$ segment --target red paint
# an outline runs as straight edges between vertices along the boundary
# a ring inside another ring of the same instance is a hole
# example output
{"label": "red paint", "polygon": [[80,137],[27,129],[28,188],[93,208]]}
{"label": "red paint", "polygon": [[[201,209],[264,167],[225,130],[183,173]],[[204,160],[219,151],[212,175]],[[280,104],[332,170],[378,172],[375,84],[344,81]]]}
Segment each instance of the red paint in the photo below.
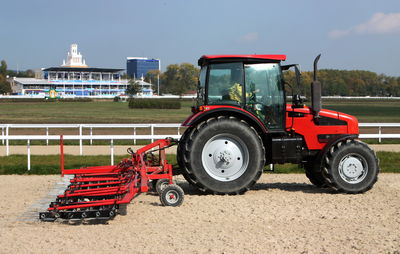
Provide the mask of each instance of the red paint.
{"label": "red paint", "polygon": [[[54,202],[48,210],[53,212],[92,207],[107,206],[130,203],[133,198],[141,192],[147,192],[148,188],[149,180],[162,179],[168,179],[172,185],[172,165],[168,163],[166,159],[165,148],[171,145],[171,139],[162,139],[145,146],[138,150],[132,155],[130,159],[124,159],[117,165],[89,167],[78,169],[64,169],[64,160],[63,139],[61,135],[60,139],[61,167],[62,174],[71,174],[76,176],[70,182],[72,183],[62,195],[58,195],[58,200],[66,200],[70,198],[82,197],[83,201],[87,197],[96,197],[109,196],[114,198],[98,200],[93,200],[76,202],[70,201],[66,202]],[[144,159],[145,154],[153,149],[159,149],[157,161],[150,161]]]}
{"label": "red paint", "polygon": [[[293,109],[291,104],[286,104],[286,132],[294,132],[303,136],[309,150],[322,150],[327,143],[320,143],[318,140],[318,134],[359,134],[358,123],[357,119],[355,117],[342,113],[325,109],[321,109],[320,115],[345,121],[347,122],[347,126],[325,126],[317,125],[314,120],[314,116],[309,107],[299,108]],[[186,119],[182,124],[182,126],[191,126],[196,119],[206,112],[225,108],[238,110],[248,115],[257,121],[264,129],[266,134],[268,131],[262,122],[255,116],[248,111],[238,107],[226,105],[206,105],[202,106],[204,110],[193,114]],[[289,113],[291,111],[305,114],[304,117],[289,117]]]}
{"label": "red paint", "polygon": [[257,55],[253,54],[255,55],[204,55],[200,58],[206,59],[231,58],[246,58],[255,59],[274,60],[285,61],[286,59],[286,55]]}
{"label": "red paint", "polygon": [[237,110],[247,115],[252,119],[258,122],[260,126],[262,126],[265,132],[267,132],[267,130],[264,125],[259,119],[259,118],[254,115],[250,112],[242,108],[228,105],[206,105],[202,106],[203,110],[193,114],[188,117],[182,124],[182,126],[191,126],[194,121],[199,117],[206,112],[214,110],[227,109],[232,109]]}
{"label": "red paint", "polygon": [[[316,125],[313,115],[309,107],[299,108],[292,108],[292,105],[288,104],[286,107],[286,131],[290,131],[293,130],[294,132],[303,136],[309,150],[321,150],[327,144],[318,142],[318,134],[359,134],[358,127],[358,122],[355,117],[334,111],[323,109],[320,112],[320,116],[322,116],[339,119],[347,122],[347,127],[346,125],[340,126],[326,126]],[[295,117],[293,118],[288,116],[290,111],[302,113],[304,114],[304,117]]]}

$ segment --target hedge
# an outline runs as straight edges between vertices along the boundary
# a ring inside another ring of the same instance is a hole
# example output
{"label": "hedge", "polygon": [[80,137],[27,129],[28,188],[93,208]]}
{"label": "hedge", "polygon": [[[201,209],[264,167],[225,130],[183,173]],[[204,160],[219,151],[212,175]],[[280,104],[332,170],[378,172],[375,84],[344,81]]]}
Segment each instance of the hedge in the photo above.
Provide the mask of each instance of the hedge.
{"label": "hedge", "polygon": [[129,101],[129,108],[140,108],[161,109],[180,109],[181,105],[179,100],[172,99],[146,99],[130,98]]}

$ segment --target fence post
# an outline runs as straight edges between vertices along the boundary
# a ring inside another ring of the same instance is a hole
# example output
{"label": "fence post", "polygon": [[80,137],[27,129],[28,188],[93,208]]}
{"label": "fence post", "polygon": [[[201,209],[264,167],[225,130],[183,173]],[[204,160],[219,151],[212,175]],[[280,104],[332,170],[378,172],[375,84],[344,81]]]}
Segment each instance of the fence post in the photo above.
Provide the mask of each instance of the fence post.
{"label": "fence post", "polygon": [[381,126],[379,126],[379,143],[381,143]]}
{"label": "fence post", "polygon": [[4,126],[2,126],[2,144],[3,146],[5,142],[4,137]]}
{"label": "fence post", "polygon": [[60,135],[60,167],[61,175],[64,176],[65,163],[64,158],[64,146],[63,135]]}
{"label": "fence post", "polygon": [[83,146],[82,141],[82,126],[80,123],[79,128],[79,134],[80,138],[79,141],[80,151],[80,155],[83,155],[83,149],[82,144]]}
{"label": "fence post", "polygon": [[[92,137],[92,127],[90,127],[90,136]],[[92,145],[92,138],[90,140],[90,145]]]}
{"label": "fence post", "polygon": [[7,137],[6,142],[6,156],[9,156],[9,138],[8,140],[9,134],[9,125],[6,125],[6,139]]}
{"label": "fence post", "polygon": [[136,127],[134,127],[134,145],[136,145]]}
{"label": "fence post", "polygon": [[180,133],[180,125],[178,128],[178,135],[182,135]]}
{"label": "fence post", "polygon": [[27,168],[27,170],[30,171],[31,169],[31,154],[30,145],[30,141],[28,138],[27,143],[27,165],[28,163]]}
{"label": "fence post", "polygon": [[113,139],[111,139],[110,144],[111,158],[111,165],[114,165],[114,144]]}
{"label": "fence post", "polygon": [[152,139],[151,137],[151,142],[154,142],[154,137],[153,139],[154,133],[154,124],[151,124],[151,133]]}
{"label": "fence post", "polygon": [[[50,135],[49,134],[49,131],[47,126],[46,128],[46,136]],[[48,137],[46,140],[46,144],[48,147],[49,142]]]}

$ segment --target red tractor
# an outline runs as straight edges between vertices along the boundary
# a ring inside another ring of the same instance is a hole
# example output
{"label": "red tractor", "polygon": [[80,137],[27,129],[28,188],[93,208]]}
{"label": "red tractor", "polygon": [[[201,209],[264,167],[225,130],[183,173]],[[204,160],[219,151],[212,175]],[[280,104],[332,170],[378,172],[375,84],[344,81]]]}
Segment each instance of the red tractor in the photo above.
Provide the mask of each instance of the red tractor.
{"label": "red tractor", "polygon": [[198,90],[197,106],[192,108],[193,113],[183,124],[187,129],[179,142],[177,156],[181,172],[187,181],[201,190],[221,194],[242,194],[257,182],[267,164],[295,163],[304,167],[306,175],[313,184],[319,187],[329,187],[344,193],[361,193],[370,189],[377,180],[379,169],[378,160],[373,150],[357,139],[359,132],[357,118],[343,113],[321,109],[321,85],[317,78],[317,65],[320,55],[314,60],[314,80],[311,85],[311,107],[305,106],[299,93],[292,96],[292,105],[286,102],[285,83],[282,72],[292,67],[295,69],[297,88],[300,83],[300,72],[297,65],[284,65],[280,63],[286,59],[286,55],[208,55],[200,57],[198,63],[201,68]]}
{"label": "red tractor", "polygon": [[[188,127],[178,143],[177,157],[181,172],[188,182],[196,186],[201,190],[221,194],[242,194],[257,182],[266,164],[287,163],[296,163],[302,165],[310,181],[318,187],[329,187],[345,193],[361,193],[370,189],[376,181],[379,170],[378,161],[374,152],[366,144],[356,140],[358,136],[358,123],[356,118],[345,114],[328,110],[321,110],[321,85],[316,79],[318,56],[314,62],[314,80],[312,84],[312,107],[305,107],[299,94],[292,95],[292,104],[287,104],[282,71],[294,67],[298,88],[300,83],[300,72],[297,65],[280,65],[287,58],[283,55],[230,55],[226,56],[203,56],[198,60],[201,68],[198,92],[198,105],[193,108],[193,114],[182,124]],[[172,183],[173,169],[171,164],[167,163],[165,149],[176,144],[174,139],[161,139],[134,152],[129,148],[130,158],[125,159],[116,165],[89,167],[78,169],[64,169],[63,141],[61,137],[60,144],[62,174],[74,175],[64,193],[51,202],[47,211],[39,213],[39,218],[43,221],[54,221],[58,219],[71,221],[100,220],[106,221],[115,217],[117,213],[125,215],[127,211],[127,204],[140,193],[148,191],[151,185],[158,191],[162,205],[178,206],[182,203],[184,194],[182,188]]]}

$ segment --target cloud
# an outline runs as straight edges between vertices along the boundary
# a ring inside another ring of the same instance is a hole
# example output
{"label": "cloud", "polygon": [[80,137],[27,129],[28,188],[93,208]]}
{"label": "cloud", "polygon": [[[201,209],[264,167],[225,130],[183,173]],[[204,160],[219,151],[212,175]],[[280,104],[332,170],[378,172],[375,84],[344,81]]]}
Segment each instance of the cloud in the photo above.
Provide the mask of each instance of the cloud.
{"label": "cloud", "polygon": [[332,31],[328,34],[330,38],[337,39],[352,34],[385,34],[400,33],[400,13],[389,13],[387,14],[379,12],[374,14],[370,19],[370,20],[364,23],[354,26],[350,28],[341,30],[339,29]]}
{"label": "cloud", "polygon": [[259,34],[256,32],[250,32],[246,34],[244,34],[244,35],[240,37],[240,42],[253,42],[258,40],[259,38]]}

